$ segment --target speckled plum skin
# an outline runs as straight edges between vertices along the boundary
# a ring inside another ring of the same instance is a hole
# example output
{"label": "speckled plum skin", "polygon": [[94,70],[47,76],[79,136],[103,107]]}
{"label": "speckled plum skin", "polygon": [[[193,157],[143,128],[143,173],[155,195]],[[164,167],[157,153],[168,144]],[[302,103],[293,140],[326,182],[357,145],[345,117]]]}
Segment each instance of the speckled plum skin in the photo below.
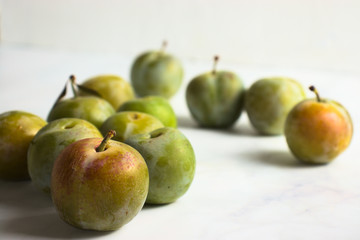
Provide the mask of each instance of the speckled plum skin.
{"label": "speckled plum skin", "polygon": [[191,114],[200,126],[210,128],[227,128],[232,126],[240,116],[242,111],[245,93],[245,89],[242,80],[234,73],[226,71],[219,71],[215,72],[209,72],[196,77],[188,84],[186,91],[186,102]]}
{"label": "speckled plum skin", "polygon": [[96,147],[101,144],[102,139],[97,138],[79,140],[65,148],[56,160],[52,174],[51,189],[51,193],[54,204],[61,218],[66,222],[78,228],[102,231],[116,230],[130,221],[135,217],[142,208],[145,202],[148,191],[149,181],[149,176],[147,166],[142,156],[133,148],[125,144],[111,140],[108,142],[107,147],[104,152],[96,152]]}
{"label": "speckled plum skin", "polygon": [[159,96],[149,96],[140,98],[128,101],[123,104],[118,110],[119,112],[124,111],[136,111],[146,113],[151,115],[157,118],[162,122],[164,126],[169,127],[177,127],[177,119],[174,111],[168,100],[163,97]]}
{"label": "speckled plum skin", "polygon": [[323,99],[320,103],[315,99],[309,99],[303,101],[295,106],[288,115],[285,126],[285,135],[289,148],[296,158],[305,163],[318,164],[322,164],[330,162],[334,159],[348,147],[351,141],[353,133],[353,125],[350,115],[344,107],[335,101]]}
{"label": "speckled plum skin", "polygon": [[78,118],[86,120],[92,123],[98,128],[102,125],[105,120],[116,112],[114,108],[112,107],[110,103],[103,99],[98,97],[86,96],[81,97],[77,97],[64,100],[58,102],[50,112],[47,119],[49,122],[57,119],[64,118]]}
{"label": "speckled plum skin", "polygon": [[46,121],[39,117],[30,113],[19,111],[11,111],[0,114],[0,179],[7,180],[25,180],[29,179],[27,160],[27,152],[31,141],[35,135],[46,123]]}
{"label": "speckled plum skin", "polygon": [[245,108],[251,124],[260,134],[267,135],[280,135],[284,133],[284,126],[287,115],[296,104],[305,99],[306,95],[304,89],[297,81],[290,78],[282,77],[274,77],[270,78],[261,79],[252,84],[250,88],[247,91],[245,99]]}
{"label": "speckled plum skin", "polygon": [[71,118],[62,118],[51,122],[45,126],[35,135],[30,144],[27,155],[28,163],[28,169],[31,180],[35,187],[44,192],[50,194],[50,188],[51,174],[54,162],[64,148],[74,142],[86,138],[101,138],[102,135],[98,129],[92,124],[86,120]]}
{"label": "speckled plum skin", "polygon": [[81,85],[94,90],[100,94],[102,98],[106,100],[112,105],[114,109],[118,109],[124,102],[134,99],[135,95],[132,87],[129,82],[126,81],[122,78],[116,75],[98,75],[100,76],[95,76],[85,81]]}
{"label": "speckled plum skin", "polygon": [[115,114],[107,119],[104,123],[100,129],[101,133],[104,135],[111,130],[115,130],[117,135],[112,138],[118,141],[123,142],[129,137],[133,135],[139,134],[148,133],[159,128],[165,127],[164,126],[161,121],[153,116],[145,113],[139,112],[129,111],[120,112]]}
{"label": "speckled plum skin", "polygon": [[173,202],[185,194],[189,188],[194,178],[196,164],[194,151],[188,139],[178,130],[173,128],[166,127],[154,131],[148,134],[135,135],[127,139],[126,143],[138,150],[144,158],[147,164],[149,170],[150,180],[149,193],[146,202],[152,204],[164,204]]}
{"label": "speckled plum skin", "polygon": [[131,82],[137,95],[141,97],[155,95],[162,96],[166,98],[171,98],[177,92],[181,85],[183,78],[183,68],[181,62],[175,57],[162,51],[150,51],[142,54],[136,58],[131,68]]}

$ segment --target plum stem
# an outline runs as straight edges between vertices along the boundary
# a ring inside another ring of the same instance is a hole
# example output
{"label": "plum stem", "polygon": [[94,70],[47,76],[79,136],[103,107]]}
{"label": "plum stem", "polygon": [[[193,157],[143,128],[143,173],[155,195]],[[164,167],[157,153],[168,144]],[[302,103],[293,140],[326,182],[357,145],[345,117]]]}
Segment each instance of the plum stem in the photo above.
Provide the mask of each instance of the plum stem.
{"label": "plum stem", "polygon": [[219,60],[219,56],[217,55],[214,56],[214,60],[212,74],[216,74],[216,68]]}
{"label": "plum stem", "polygon": [[100,144],[96,149],[96,152],[103,152],[106,148],[107,144],[111,138],[115,136],[116,134],[115,130],[110,130]]}
{"label": "plum stem", "polygon": [[316,88],[313,86],[313,85],[309,87],[310,90],[315,93],[316,97],[318,102],[321,102],[321,99],[319,94]]}
{"label": "plum stem", "polygon": [[62,91],[56,100],[51,109],[53,109],[55,106],[56,105],[66,96],[68,83],[69,81],[69,79],[74,78],[75,78],[74,75],[71,75],[68,80],[67,80],[65,85]]}
{"label": "plum stem", "polygon": [[164,40],[161,47],[160,52],[163,52],[161,53],[165,52],[166,48],[168,44],[166,40]]}
{"label": "plum stem", "polygon": [[71,85],[72,90],[75,98],[76,97],[78,96],[78,91],[76,83],[76,79],[74,75],[71,75],[69,78]]}

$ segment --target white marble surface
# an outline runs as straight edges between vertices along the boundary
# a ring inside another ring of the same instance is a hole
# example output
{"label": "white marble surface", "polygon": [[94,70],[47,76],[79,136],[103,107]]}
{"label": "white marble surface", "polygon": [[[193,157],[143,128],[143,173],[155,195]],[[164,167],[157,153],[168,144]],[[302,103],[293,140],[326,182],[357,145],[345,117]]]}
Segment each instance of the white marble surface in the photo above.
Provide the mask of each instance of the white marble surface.
{"label": "white marble surface", "polygon": [[[360,117],[359,103],[360,77],[353,74],[342,72],[323,72],[307,69],[291,69],[275,67],[236,65],[220,62],[219,67],[229,69],[239,74],[248,86],[257,79],[264,76],[284,75],[296,78],[306,86],[314,84],[323,96],[335,99],[346,106],[353,118],[355,133],[350,147],[332,163],[328,165],[313,167],[300,164],[289,153],[284,137],[259,137],[249,125],[246,114],[242,115],[240,120],[232,130],[222,131],[214,131],[197,128],[186,107],[184,96],[185,87],[190,78],[211,68],[211,63],[183,59],[186,74],[183,86],[171,102],[179,118],[180,129],[189,139],[193,145],[197,159],[197,167],[194,181],[188,192],[175,203],[157,207],[146,207],[128,224],[117,231],[106,233],[79,230],[68,225],[60,220],[49,198],[34,188],[30,182],[8,182],[0,181],[0,239],[212,239],[360,239],[360,171],[358,130]],[[74,52],[63,52],[49,49],[3,44],[0,48],[0,112],[17,109],[32,112],[44,118],[61,90],[69,74],[76,74],[80,81],[93,75],[105,73],[116,73],[128,79],[130,65],[134,56],[121,56]]]}

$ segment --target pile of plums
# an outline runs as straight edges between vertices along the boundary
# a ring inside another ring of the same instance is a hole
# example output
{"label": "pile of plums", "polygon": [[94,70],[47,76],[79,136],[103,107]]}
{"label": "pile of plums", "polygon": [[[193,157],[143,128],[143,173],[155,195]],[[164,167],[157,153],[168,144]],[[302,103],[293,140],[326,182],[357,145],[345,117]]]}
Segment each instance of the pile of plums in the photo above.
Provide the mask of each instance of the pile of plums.
{"label": "pile of plums", "polygon": [[260,135],[279,135],[284,134],[290,150],[297,159],[305,163],[314,164],[321,164],[328,163],[334,159],[349,146],[353,132],[353,126],[351,118],[346,109],[338,102],[320,97],[314,86],[308,88],[315,93],[316,98],[307,100],[304,89],[300,83],[293,79],[285,77],[269,77],[255,81],[246,91],[242,81],[233,72],[216,70],[217,56],[215,56],[214,67],[212,71],[200,75],[191,80],[186,90],[186,101],[191,114],[200,126],[208,128],[230,128],[237,120],[244,108],[252,126]]}
{"label": "pile of plums", "polygon": [[[100,75],[86,80],[80,84],[71,76],[50,110],[46,121],[35,115],[22,111],[13,111],[0,114],[0,178],[4,180],[24,180],[30,178],[36,188],[50,195],[60,217],[66,222],[79,228],[104,231],[118,229],[135,217],[145,204],[164,204],[173,202],[185,194],[193,181],[195,170],[195,154],[190,142],[177,128],[177,118],[168,100],[178,91],[183,79],[183,69],[180,61],[172,55],[165,52],[165,44],[160,51],[152,51],[146,52],[136,58],[131,69],[131,84],[116,75]],[[353,129],[351,119],[347,111],[337,102],[320,97],[316,89],[311,87],[316,99],[305,99],[305,93],[302,86],[295,80],[283,77],[264,78],[255,82],[247,91],[241,79],[233,72],[216,70],[218,57],[215,57],[213,69],[192,79],[186,88],[186,100],[189,111],[200,127],[213,128],[231,128],[245,109],[252,125],[260,134],[277,135],[284,133],[291,152],[301,161],[312,163],[327,163],[346,149],[351,140]]]}

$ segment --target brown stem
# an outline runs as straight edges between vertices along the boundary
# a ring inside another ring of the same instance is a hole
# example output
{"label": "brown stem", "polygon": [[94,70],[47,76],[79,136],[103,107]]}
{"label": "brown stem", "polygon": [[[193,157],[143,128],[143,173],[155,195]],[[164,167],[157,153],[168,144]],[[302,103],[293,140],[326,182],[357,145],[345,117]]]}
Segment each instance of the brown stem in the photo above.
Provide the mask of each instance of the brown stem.
{"label": "brown stem", "polygon": [[161,47],[160,52],[164,53],[168,44],[166,40],[164,40]]}
{"label": "brown stem", "polygon": [[216,74],[216,68],[219,60],[219,56],[217,55],[214,56],[214,60],[212,74]]}
{"label": "brown stem", "polygon": [[71,84],[72,92],[73,90],[74,97],[77,97],[78,95],[78,89],[76,83],[76,79],[74,75],[71,75],[69,79]]}
{"label": "brown stem", "polygon": [[107,144],[111,138],[115,136],[116,134],[117,133],[113,130],[110,130],[102,141],[100,145],[96,148],[96,152],[103,152],[106,148]]}
{"label": "brown stem", "polygon": [[75,78],[74,75],[71,75],[68,80],[67,80],[65,85],[63,89],[53,105],[51,109],[53,109],[57,103],[61,101],[66,95],[67,91],[67,87],[69,80],[72,80],[70,79]]}
{"label": "brown stem", "polygon": [[321,99],[319,94],[316,88],[313,86],[313,85],[309,87],[310,90],[315,93],[316,97],[318,102],[321,102]]}

